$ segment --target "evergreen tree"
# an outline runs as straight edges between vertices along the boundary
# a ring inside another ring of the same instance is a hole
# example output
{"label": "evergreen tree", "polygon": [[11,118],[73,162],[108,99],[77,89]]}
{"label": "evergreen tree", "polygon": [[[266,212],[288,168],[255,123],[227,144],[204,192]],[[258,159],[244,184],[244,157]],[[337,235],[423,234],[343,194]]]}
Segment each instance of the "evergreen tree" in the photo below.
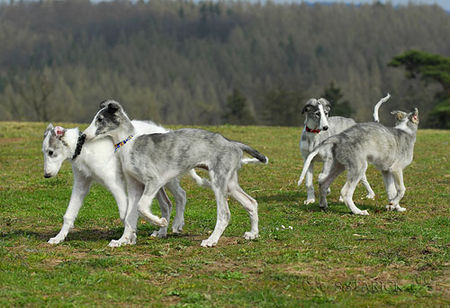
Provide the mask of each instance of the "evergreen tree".
{"label": "evergreen tree", "polygon": [[334,82],[331,82],[329,86],[324,89],[324,93],[320,96],[326,99],[331,103],[331,114],[334,115],[346,117],[351,117],[353,113],[353,110],[350,104],[347,100],[342,100],[343,96],[341,89],[335,86]]}
{"label": "evergreen tree", "polygon": [[227,98],[226,106],[226,110],[223,115],[223,119],[225,123],[229,124],[240,125],[248,125],[255,124],[255,119],[250,110],[245,96],[243,96],[239,90],[235,88],[232,93]]}
{"label": "evergreen tree", "polygon": [[265,124],[269,125],[290,126],[298,126],[300,123],[300,118],[303,105],[305,99],[303,95],[300,91],[296,91],[288,90],[282,86],[270,90],[264,95],[262,112],[261,116]]}
{"label": "evergreen tree", "polygon": [[433,81],[438,83],[442,86],[442,90],[437,92],[435,96],[434,106],[426,120],[425,126],[448,129],[450,128],[450,57],[446,57],[417,50],[410,50],[398,56],[394,57],[388,65],[394,67],[403,67],[406,71],[406,77],[410,79],[420,78],[426,81]]}

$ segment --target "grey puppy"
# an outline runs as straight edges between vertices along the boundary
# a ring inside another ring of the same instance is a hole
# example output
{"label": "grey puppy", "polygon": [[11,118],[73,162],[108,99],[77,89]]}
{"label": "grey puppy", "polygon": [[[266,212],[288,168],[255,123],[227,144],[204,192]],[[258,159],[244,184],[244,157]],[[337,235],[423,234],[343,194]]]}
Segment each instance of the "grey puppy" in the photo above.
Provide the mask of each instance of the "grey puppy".
{"label": "grey puppy", "polygon": [[299,183],[303,180],[311,162],[319,152],[325,150],[332,154],[333,160],[329,172],[319,180],[320,192],[320,207],[327,208],[326,196],[328,188],[335,178],[346,169],[347,171],[347,181],[341,191],[345,204],[355,214],[368,215],[367,210],[362,211],[356,207],[352,199],[356,185],[363,176],[370,162],[382,172],[389,201],[388,210],[406,211],[398,204],[405,194],[405,188],[403,180],[403,169],[411,163],[413,158],[413,153],[419,121],[417,107],[411,113],[395,112],[397,123],[394,128],[389,128],[377,123],[363,123],[357,124],[337,135],[328,138],[313,150],[305,161]]}
{"label": "grey puppy", "polygon": [[[230,220],[230,212],[226,197],[230,195],[243,205],[250,217],[251,230],[243,235],[247,239],[254,239],[259,236],[258,223],[257,202],[239,187],[237,171],[241,166],[244,151],[264,163],[268,162],[267,157],[250,147],[239,142],[229,140],[219,134],[199,129],[181,129],[162,134],[150,134],[133,137],[135,130],[130,120],[119,103],[110,99],[102,103],[90,126],[84,131],[87,141],[99,136],[111,136],[115,144],[121,161],[129,192],[129,199],[125,223],[123,238],[135,237],[138,214],[142,216],[148,221],[156,225],[163,226],[167,225],[166,219],[157,217],[151,213],[151,203],[156,194],[167,182],[196,167],[201,167],[208,170],[211,180],[210,185],[215,194],[217,205],[217,221],[214,231],[207,240],[202,241],[201,245],[205,247],[215,246]],[[141,195],[135,192],[140,186],[144,183],[144,190],[138,202],[133,201]]]}
{"label": "grey puppy", "polygon": [[[335,135],[356,124],[353,119],[339,116],[327,117],[331,108],[331,104],[326,99],[322,98],[317,99],[311,98],[305,105],[302,111],[305,116],[305,123],[300,142],[300,150],[304,160],[313,150],[317,146],[323,141],[331,136]],[[314,162],[319,161],[323,161],[323,169],[319,176],[319,182],[329,171],[332,164],[332,155],[327,151],[322,150],[319,154],[311,163],[307,171],[305,184],[307,189],[307,198],[303,204],[315,203],[315,198],[313,180],[313,174]],[[366,197],[370,199],[374,198],[375,194],[372,189],[364,173],[361,180],[368,193]],[[374,121],[379,123],[378,112],[379,107],[391,97],[388,93],[387,96],[381,99],[374,107]]]}

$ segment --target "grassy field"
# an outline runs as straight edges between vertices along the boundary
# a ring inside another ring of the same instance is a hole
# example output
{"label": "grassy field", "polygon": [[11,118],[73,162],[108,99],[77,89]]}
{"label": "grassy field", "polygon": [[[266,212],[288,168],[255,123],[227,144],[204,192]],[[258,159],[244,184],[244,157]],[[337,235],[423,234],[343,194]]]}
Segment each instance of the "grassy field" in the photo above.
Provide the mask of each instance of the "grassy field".
{"label": "grassy field", "polygon": [[[112,249],[106,246],[110,240],[120,237],[122,230],[116,204],[108,191],[98,185],[92,187],[72,231],[65,242],[56,246],[47,245],[47,240],[58,232],[71,193],[72,177],[70,164],[66,162],[56,178],[44,179],[41,146],[43,132],[47,123],[0,123],[0,306],[80,306],[112,306],[133,305],[205,307],[225,306],[229,307],[368,306],[444,306],[450,304],[450,230],[449,225],[450,131],[421,130],[418,134],[414,161],[405,171],[406,194],[401,204],[408,209],[406,213],[386,212],[387,199],[381,176],[372,166],[366,174],[377,196],[375,200],[363,200],[366,191],[359,185],[354,197],[359,208],[369,210],[370,216],[354,216],[338,201],[340,189],[344,182],[343,175],[332,185],[328,212],[319,211],[317,204],[303,205],[306,194],[305,188],[296,185],[303,164],[298,147],[301,128],[220,126],[207,128],[252,145],[270,158],[269,165],[245,165],[240,172],[240,185],[259,202],[260,239],[246,242],[242,237],[249,228],[249,220],[244,208],[230,200],[231,222],[216,248],[202,249],[199,244],[214,228],[216,217],[215,202],[211,191],[196,187],[188,177],[181,180],[188,196],[184,233],[177,236],[171,234],[167,239],[149,238],[155,227],[140,221],[137,245]],[[153,212],[160,213],[154,203]]]}

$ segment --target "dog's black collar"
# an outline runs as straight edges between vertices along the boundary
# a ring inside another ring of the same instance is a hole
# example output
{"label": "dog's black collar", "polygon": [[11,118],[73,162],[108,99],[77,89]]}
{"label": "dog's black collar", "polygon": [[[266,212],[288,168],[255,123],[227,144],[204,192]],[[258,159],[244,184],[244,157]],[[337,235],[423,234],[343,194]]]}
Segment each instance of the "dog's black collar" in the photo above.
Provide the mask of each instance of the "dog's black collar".
{"label": "dog's black collar", "polygon": [[80,132],[79,131],[79,136],[77,142],[76,148],[74,154],[72,158],[72,160],[75,160],[79,154],[80,154],[83,146],[85,142],[86,136],[86,135]]}

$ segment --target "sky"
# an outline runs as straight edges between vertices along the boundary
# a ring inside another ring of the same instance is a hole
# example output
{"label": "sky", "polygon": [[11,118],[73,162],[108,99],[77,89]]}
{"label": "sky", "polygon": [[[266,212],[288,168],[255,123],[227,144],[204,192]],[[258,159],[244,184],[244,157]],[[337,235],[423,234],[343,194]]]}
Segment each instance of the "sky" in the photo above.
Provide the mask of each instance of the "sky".
{"label": "sky", "polygon": [[[437,4],[446,10],[450,12],[450,0],[379,0],[379,2],[384,3],[388,2],[395,6],[398,5],[407,5],[408,3],[417,4]],[[292,2],[299,3],[303,1],[311,3],[321,2],[334,3],[338,2],[339,3],[353,3],[351,4],[371,3],[378,2],[375,0],[304,0],[271,0],[274,2],[288,2],[288,3]],[[246,0],[252,2],[263,2],[266,0]],[[0,0],[0,3],[8,3],[10,0]],[[106,0],[90,0],[93,2],[100,2]],[[199,2],[202,0],[193,0]]]}
{"label": "sky", "polygon": [[[393,3],[391,4],[395,6],[398,5],[407,5],[408,3],[417,4],[437,4],[443,8],[448,11],[450,11],[450,0],[393,0],[385,1],[387,0],[382,0],[378,2],[385,3]],[[355,4],[368,3],[370,4],[378,1],[370,0],[308,0],[305,2],[312,2],[310,3],[319,2],[327,2],[332,3],[336,2],[343,3],[351,3]],[[301,2],[300,0],[296,1],[282,0],[277,0],[274,2]]]}

